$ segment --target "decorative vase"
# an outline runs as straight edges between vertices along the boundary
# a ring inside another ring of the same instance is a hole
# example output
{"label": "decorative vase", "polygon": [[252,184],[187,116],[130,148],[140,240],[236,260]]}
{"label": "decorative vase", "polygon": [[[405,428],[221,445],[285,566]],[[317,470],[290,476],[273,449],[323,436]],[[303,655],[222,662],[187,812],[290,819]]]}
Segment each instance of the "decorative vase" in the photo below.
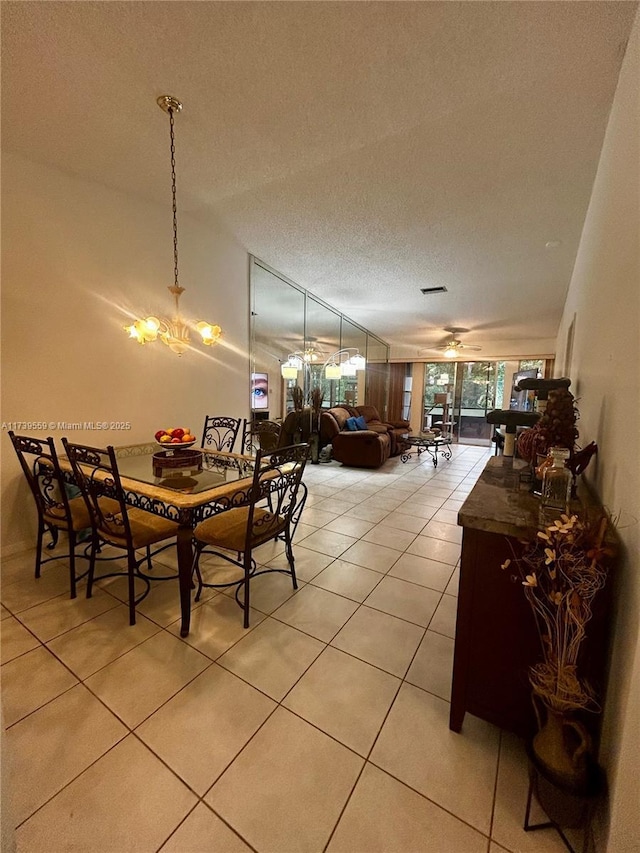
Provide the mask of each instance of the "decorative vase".
{"label": "decorative vase", "polygon": [[539,729],[532,742],[532,750],[540,768],[547,773],[549,779],[567,788],[577,791],[584,790],[588,787],[591,739],[585,726],[569,714],[557,711],[549,707],[534,693],[534,707],[538,721]]}
{"label": "decorative vase", "polygon": [[316,432],[312,432],[308,439],[310,446],[310,459],[312,464],[319,464],[320,447],[319,434]]}
{"label": "decorative vase", "polygon": [[535,453],[531,463],[532,482],[531,489],[532,493],[538,497],[541,497],[542,493],[542,481],[544,469],[547,465],[551,464],[551,458],[546,454]]}

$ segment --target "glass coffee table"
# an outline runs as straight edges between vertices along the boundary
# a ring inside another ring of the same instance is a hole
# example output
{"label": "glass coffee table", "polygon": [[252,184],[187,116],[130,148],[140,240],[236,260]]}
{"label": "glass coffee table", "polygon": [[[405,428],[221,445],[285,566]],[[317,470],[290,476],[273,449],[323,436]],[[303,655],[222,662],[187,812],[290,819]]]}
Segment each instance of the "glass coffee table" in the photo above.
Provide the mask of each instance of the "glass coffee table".
{"label": "glass coffee table", "polygon": [[416,456],[420,456],[422,452],[427,451],[432,459],[435,468],[438,464],[438,452],[447,460],[452,458],[451,437],[446,435],[436,436],[419,435],[409,435],[403,436],[403,441],[407,446],[401,455],[401,459],[403,463],[409,460],[412,455],[412,448],[416,449]]}

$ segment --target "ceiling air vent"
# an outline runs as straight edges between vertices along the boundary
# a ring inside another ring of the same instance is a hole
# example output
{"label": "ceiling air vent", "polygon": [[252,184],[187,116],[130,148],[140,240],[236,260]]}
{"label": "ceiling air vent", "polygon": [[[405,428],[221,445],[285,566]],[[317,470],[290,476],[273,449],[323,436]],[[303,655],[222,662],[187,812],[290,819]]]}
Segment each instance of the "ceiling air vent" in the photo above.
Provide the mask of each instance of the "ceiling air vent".
{"label": "ceiling air vent", "polygon": [[421,292],[426,295],[430,294],[443,293],[447,292],[447,288],[444,286],[438,286],[434,287],[421,288]]}

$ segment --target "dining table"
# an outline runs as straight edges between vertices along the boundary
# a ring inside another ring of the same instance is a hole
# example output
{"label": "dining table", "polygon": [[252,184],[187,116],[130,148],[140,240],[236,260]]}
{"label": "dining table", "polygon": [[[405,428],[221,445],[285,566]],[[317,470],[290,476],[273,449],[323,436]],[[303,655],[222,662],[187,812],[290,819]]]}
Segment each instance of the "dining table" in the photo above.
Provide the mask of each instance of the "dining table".
{"label": "dining table", "polygon": [[[160,449],[157,444],[147,443],[114,447],[123,490],[127,504],[178,523],[177,554],[181,618],[180,636],[187,637],[190,628],[193,554],[192,541],[194,527],[202,520],[248,501],[256,462],[256,457],[201,448],[202,456],[202,470],[191,469],[185,473],[158,470],[154,457]],[[59,460],[64,476],[73,482],[70,461],[63,456]]]}

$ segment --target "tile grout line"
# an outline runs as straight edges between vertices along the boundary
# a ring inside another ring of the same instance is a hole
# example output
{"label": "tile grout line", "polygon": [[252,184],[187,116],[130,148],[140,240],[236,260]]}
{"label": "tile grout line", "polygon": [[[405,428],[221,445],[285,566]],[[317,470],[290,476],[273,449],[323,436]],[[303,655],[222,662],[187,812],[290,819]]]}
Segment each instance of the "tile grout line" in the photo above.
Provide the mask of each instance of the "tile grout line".
{"label": "tile grout line", "polygon": [[393,778],[396,782],[409,789],[430,803],[448,814],[459,822],[464,824],[486,839],[489,843],[492,839],[486,833],[479,829],[468,821],[451,811],[440,803],[421,792],[405,781],[394,775],[393,773],[377,764],[372,759],[367,759],[367,762],[380,771]]}
{"label": "tile grout line", "polygon": [[495,813],[500,768],[503,739],[503,732],[500,728],[499,731],[498,751],[497,753],[492,804],[490,819],[490,824],[489,833],[491,840],[493,837],[493,828]]}
{"label": "tile grout line", "polygon": [[[275,711],[278,706],[284,707],[282,704],[282,702],[289,694],[295,687],[301,679],[305,676],[309,669],[318,659],[325,649],[330,648],[336,648],[332,646],[329,644],[333,641],[331,640],[327,641],[320,641],[324,643],[324,648],[316,658],[315,658],[298,678],[295,683],[291,686],[287,692],[282,698],[276,705],[273,710],[261,725],[247,742],[243,747],[236,755],[222,772],[216,779],[213,784],[217,784],[216,783],[222,774],[223,773],[229,768],[244,749],[248,743],[252,740],[255,735],[262,727]],[[232,648],[239,642],[247,636],[245,633],[242,637],[238,638],[235,642],[231,644],[231,646],[223,652],[216,658],[212,658],[204,652],[201,652],[197,647],[193,646],[190,647],[197,651],[209,660],[209,664],[205,667],[206,668],[196,675],[186,683],[170,697],[164,702],[147,717],[142,721],[136,725],[136,729],[137,728],[142,725],[143,722],[151,717],[155,712],[161,708],[177,695],[202,674],[212,667],[211,666],[211,665],[218,662],[219,658],[221,657],[228,651]],[[406,681],[406,676],[408,672],[420,646],[424,637],[426,634],[428,629],[423,626],[418,626],[422,628],[423,628],[422,638],[418,644],[410,662],[406,670],[405,669],[405,674],[401,679],[391,704],[385,716],[385,718],[382,723],[379,731],[378,734],[379,735],[382,728],[390,711],[401,688],[403,683],[411,683]],[[140,743],[141,743],[158,758],[164,766],[165,766],[190,790],[192,790],[188,784],[183,780],[181,778],[178,774],[171,770],[171,769],[160,757],[155,754],[151,748],[147,746],[147,744],[142,741],[136,731],[132,729],[126,724],[122,721],[126,728],[128,729],[129,733],[134,734],[134,735]],[[360,758],[363,758],[358,753],[353,750],[352,750],[340,741],[330,735],[304,718],[287,708],[288,711],[299,717],[299,719],[315,728],[326,736],[330,737],[333,740],[344,748],[348,749]],[[159,630],[152,635],[150,637],[140,641],[141,642],[137,644],[132,648],[135,648],[144,643],[147,639],[151,639],[154,636],[158,636],[156,635],[160,632],[159,631],[164,631],[172,636],[176,637],[175,636],[169,629],[171,625],[175,624],[175,622],[173,623],[169,623],[169,625],[160,625],[152,619],[149,617],[144,617],[146,618],[155,625],[158,626]],[[330,838],[331,838],[341,818],[341,816],[348,803],[352,793],[356,786],[361,775],[368,760],[368,758],[366,758],[364,762],[361,770],[359,775],[354,784],[345,804],[342,809],[340,817],[339,817],[335,827],[331,834]],[[68,669],[75,678],[78,678],[75,673],[66,666],[66,664],[58,658],[57,657],[48,647],[46,643],[50,641],[42,641],[34,635],[33,635],[37,641],[39,645],[44,646],[56,659],[60,660],[60,661],[66,669]],[[395,564],[396,560],[392,566],[390,566],[386,573],[378,573],[382,576],[380,578],[374,587],[369,591],[368,595],[370,595],[377,586],[381,583],[385,576],[389,576],[388,574],[391,570]],[[377,610],[377,608],[370,607],[370,605],[366,605],[363,600],[362,602],[354,602],[358,605],[354,611],[353,615],[351,616],[355,615],[362,606],[368,606],[373,610]],[[380,612],[385,613],[385,615],[388,615],[394,617],[392,618],[397,618],[409,624],[414,624],[416,623],[412,623],[408,620],[402,619],[402,617],[399,617],[394,614],[387,613],[386,611],[377,611]],[[169,837],[174,834],[178,827],[179,826],[186,820],[188,816],[192,813],[193,809],[187,813],[183,819],[173,831],[170,835]],[[220,818],[225,824],[226,825],[230,827],[230,828],[238,837],[242,838],[242,837],[233,827],[226,823],[224,819],[220,817]],[[326,591],[350,601],[353,601],[353,599],[350,599],[346,596],[341,596],[340,593],[336,593],[330,590],[324,590]],[[441,601],[446,593],[446,588],[445,586],[445,590],[440,591],[440,590],[435,591],[440,593],[440,597],[439,601]],[[117,607],[118,605],[123,603],[122,601],[115,596],[112,596],[115,599],[116,603],[113,607]],[[269,618],[273,618],[275,622],[276,621],[282,621],[280,620],[279,620],[271,614],[265,614],[266,618],[264,621]],[[371,664],[367,661],[364,661],[366,664],[380,670],[381,671],[386,673],[387,671],[377,667],[374,666],[376,665]],[[86,688],[89,692],[90,692],[95,696],[91,690],[86,685],[82,679],[79,679],[79,683],[82,683]],[[105,705],[106,709],[107,708],[119,721],[120,719],[117,714]],[[198,802],[203,802],[204,798],[205,795],[206,797],[206,793],[202,796],[204,797],[199,797],[194,791],[193,793],[197,796],[198,796]],[[122,739],[119,741],[105,753],[103,754],[105,755],[119,743],[123,740]],[[214,809],[213,809],[205,803],[205,806],[211,810],[214,814],[217,814]],[[407,552],[405,547],[404,551],[399,552],[399,556],[398,559],[405,553]],[[421,533],[416,533],[411,541],[414,542],[417,537]],[[116,660],[123,656],[125,654],[132,650],[133,649],[130,649],[126,651],[128,652],[124,652],[123,655],[119,655],[116,659]],[[334,639],[340,631],[344,625],[343,625],[334,635],[332,639]],[[375,741],[374,739],[374,744],[369,751],[369,755],[370,755],[374,745],[377,740],[377,735]],[[368,540],[363,540],[362,537],[358,537],[355,541],[366,541]],[[340,556],[333,558],[332,562],[335,562],[335,560],[340,559]],[[231,673],[241,680],[245,681],[239,676],[234,673]],[[455,570],[456,566],[452,566],[451,568],[452,570],[452,575]],[[250,685],[252,688],[258,690],[258,692],[262,692],[257,688],[253,686],[255,685]],[[423,688],[418,687],[415,685],[411,685],[417,688],[415,689],[423,690]],[[287,626],[293,628],[296,630],[301,630],[293,626],[289,625]],[[417,793],[421,796],[426,799],[429,799],[424,797],[424,795],[419,792],[415,792]],[[358,660],[361,660],[354,655],[350,655],[351,656]],[[104,704],[100,698],[96,696],[100,702],[104,705]],[[320,574],[325,569],[321,569],[317,574]],[[406,783],[401,782],[401,780],[397,780],[401,784],[405,785]],[[292,596],[291,596],[284,601],[289,601]],[[426,521],[425,519],[425,527],[428,522],[428,518]],[[283,602],[277,606],[281,606],[286,602]],[[458,820],[462,820],[455,815],[454,816]],[[351,617],[345,622],[345,626],[346,625]],[[414,584],[414,586],[423,586],[418,584]],[[218,664],[220,667],[221,665],[224,670],[224,665]],[[349,653],[347,652],[342,652],[345,654],[349,655]],[[100,758],[104,756],[100,756],[96,761],[101,759]],[[92,762],[92,764],[88,766],[94,766],[92,765],[96,762]],[[87,766],[87,768],[81,772],[85,772],[88,768]],[[319,640],[317,639],[319,638],[315,637],[312,639]],[[410,581],[406,581],[404,582],[413,583]],[[311,582],[302,582],[306,584]],[[203,607],[204,605],[207,602],[203,602]],[[381,522],[376,522],[378,523],[374,523],[374,524],[378,524]],[[377,543],[369,543],[374,545]],[[92,620],[90,619],[85,621],[87,621],[87,622]],[[268,697],[273,701],[272,697]],[[212,785],[208,790],[211,790]],[[423,691],[427,693],[430,691]],[[19,619],[17,620],[22,624]],[[391,513],[387,513],[388,516]],[[98,618],[96,617],[92,617],[92,619],[94,618]],[[301,633],[306,633],[302,631],[301,631]],[[108,664],[104,665],[108,667]],[[392,676],[396,678],[398,677],[396,676]],[[244,682],[248,684],[250,683],[248,682]],[[386,773],[388,771],[382,771]],[[438,808],[443,808],[439,806],[438,806]],[[85,623],[79,623],[82,624],[87,624]],[[289,624],[287,623],[281,623],[284,624]],[[302,544],[302,539],[300,544]],[[443,564],[446,565],[450,565],[448,564]],[[315,587],[318,588],[322,588],[320,587]],[[76,627],[80,627],[78,626],[73,626]],[[56,635],[59,636],[63,636],[61,635]],[[448,540],[444,540],[442,541],[446,541]],[[332,555],[328,555],[326,556],[330,556]],[[356,565],[358,564],[354,564],[352,565]],[[364,567],[362,568],[366,568],[368,567]],[[107,593],[109,594],[111,595],[111,593]],[[68,630],[72,630],[74,629],[70,629]],[[312,636],[314,635],[310,635],[308,636]],[[435,695],[437,694],[433,694],[431,695]],[[393,774],[389,774],[387,775],[391,775]],[[405,787],[409,787],[411,786],[407,786]],[[436,802],[436,806],[438,805]],[[462,821],[463,823],[466,821]],[[331,565],[332,563],[328,564]],[[26,626],[22,626],[25,627],[26,629]],[[94,673],[90,674],[93,675]],[[123,736],[126,737],[127,735]],[[327,845],[329,842],[328,840]],[[316,576],[313,577],[317,577],[317,575]],[[396,510],[391,510],[394,511]],[[447,522],[442,522],[445,523]],[[318,528],[321,529],[323,528]],[[324,567],[327,568],[329,567]],[[399,579],[402,580],[404,579]],[[108,590],[103,590],[106,591]],[[435,614],[435,609],[434,612]],[[100,615],[102,614],[97,614]],[[433,614],[432,617],[433,619]],[[258,623],[261,624],[263,623]],[[62,632],[65,633],[67,632]],[[54,639],[56,638],[51,638]],[[184,638],[179,638],[182,639]],[[101,670],[96,670],[99,671]],[[90,677],[92,676],[87,676]],[[78,685],[73,685],[76,686]],[[73,688],[68,688],[71,689]],[[438,697],[441,698],[443,697]],[[69,784],[71,783],[66,783]],[[55,796],[58,794],[54,795]],[[39,807],[40,808],[43,806]],[[196,807],[195,805],[194,808]],[[36,810],[37,811],[40,809]],[[249,842],[244,842],[247,843]]]}

